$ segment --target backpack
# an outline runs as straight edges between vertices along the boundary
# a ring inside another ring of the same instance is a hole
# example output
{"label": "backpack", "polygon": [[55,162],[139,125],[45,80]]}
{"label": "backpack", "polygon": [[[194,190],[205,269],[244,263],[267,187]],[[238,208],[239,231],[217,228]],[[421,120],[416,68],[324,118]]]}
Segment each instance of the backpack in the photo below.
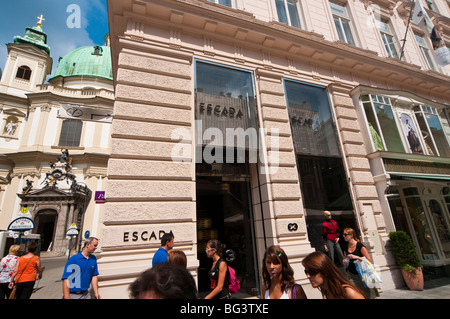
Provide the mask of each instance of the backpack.
{"label": "backpack", "polygon": [[228,266],[230,284],[228,288],[229,292],[232,294],[236,292],[240,289],[240,281],[237,279],[235,271],[232,267]]}

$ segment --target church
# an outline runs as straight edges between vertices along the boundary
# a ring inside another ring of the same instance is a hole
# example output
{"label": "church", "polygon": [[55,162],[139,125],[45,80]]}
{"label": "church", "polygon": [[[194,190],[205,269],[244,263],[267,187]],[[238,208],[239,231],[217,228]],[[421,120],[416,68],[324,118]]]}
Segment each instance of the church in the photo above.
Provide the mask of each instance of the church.
{"label": "church", "polygon": [[[59,59],[57,68],[52,72],[52,57],[41,15],[35,27],[26,27],[24,35],[14,37],[7,45],[8,54],[3,69],[0,86],[0,239],[2,254],[19,234],[8,230],[9,224],[24,212],[34,221],[34,229],[28,234],[29,239],[39,238],[41,253],[62,256],[68,254],[70,241],[74,250],[78,250],[84,236],[98,236],[99,230],[98,222],[104,209],[104,197],[102,192],[106,178],[106,169],[110,151],[110,133],[114,98],[111,57],[108,36],[105,37],[105,45],[85,46],[76,49]],[[77,228],[78,235],[69,240],[66,234],[69,228]]]}

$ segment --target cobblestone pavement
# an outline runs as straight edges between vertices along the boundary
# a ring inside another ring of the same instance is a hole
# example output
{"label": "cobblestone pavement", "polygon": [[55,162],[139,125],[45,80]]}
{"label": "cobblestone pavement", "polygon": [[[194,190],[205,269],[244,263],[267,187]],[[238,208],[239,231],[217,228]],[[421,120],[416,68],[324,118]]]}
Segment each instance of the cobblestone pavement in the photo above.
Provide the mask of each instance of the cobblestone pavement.
{"label": "cobblestone pavement", "polygon": [[[65,264],[68,258],[66,257],[41,256],[41,262],[45,269],[42,279],[37,281],[35,285],[35,290],[30,299],[62,299],[62,283],[61,278]],[[450,277],[445,277],[432,280],[425,281],[424,290],[420,291],[410,291],[407,287],[385,291],[381,292],[379,299],[450,299]]]}

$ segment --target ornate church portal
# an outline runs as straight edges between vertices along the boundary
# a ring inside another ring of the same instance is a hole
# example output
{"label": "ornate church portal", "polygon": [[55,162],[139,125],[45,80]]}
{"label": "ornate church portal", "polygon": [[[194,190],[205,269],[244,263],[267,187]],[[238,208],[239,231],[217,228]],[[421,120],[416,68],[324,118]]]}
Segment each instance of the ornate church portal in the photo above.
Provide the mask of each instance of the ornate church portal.
{"label": "ornate church portal", "polygon": [[[23,188],[23,193],[18,195],[21,199],[21,208],[27,207],[35,223],[35,228],[32,232],[40,235],[40,250],[52,252],[57,255],[63,255],[67,253],[69,240],[66,237],[66,230],[74,223],[79,231],[79,235],[73,239],[75,243],[78,243],[82,234],[84,213],[91,196],[91,192],[87,186],[77,183],[75,175],[71,173],[71,160],[67,149],[58,158],[56,163],[50,162],[50,170],[46,173],[46,177],[42,183],[45,184],[44,188],[38,189],[34,189],[31,181],[27,180],[27,186]],[[77,248],[74,244],[73,248]]]}

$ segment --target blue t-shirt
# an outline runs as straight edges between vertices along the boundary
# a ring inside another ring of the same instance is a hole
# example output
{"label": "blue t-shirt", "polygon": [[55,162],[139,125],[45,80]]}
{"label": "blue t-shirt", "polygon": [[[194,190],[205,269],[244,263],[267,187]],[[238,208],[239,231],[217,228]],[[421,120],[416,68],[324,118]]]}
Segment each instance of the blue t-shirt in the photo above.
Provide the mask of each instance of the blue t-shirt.
{"label": "blue t-shirt", "polygon": [[65,266],[65,268],[62,276],[62,280],[68,279],[69,283],[69,288],[70,292],[76,292],[85,291],[89,289],[91,282],[93,276],[99,275],[96,257],[93,255],[91,255],[87,258],[83,256],[81,252],[80,252],[69,259]]}
{"label": "blue t-shirt", "polygon": [[168,252],[163,248],[161,246],[156,252],[153,257],[152,264],[152,266],[154,266],[159,263],[163,263],[167,261],[167,256]]}

